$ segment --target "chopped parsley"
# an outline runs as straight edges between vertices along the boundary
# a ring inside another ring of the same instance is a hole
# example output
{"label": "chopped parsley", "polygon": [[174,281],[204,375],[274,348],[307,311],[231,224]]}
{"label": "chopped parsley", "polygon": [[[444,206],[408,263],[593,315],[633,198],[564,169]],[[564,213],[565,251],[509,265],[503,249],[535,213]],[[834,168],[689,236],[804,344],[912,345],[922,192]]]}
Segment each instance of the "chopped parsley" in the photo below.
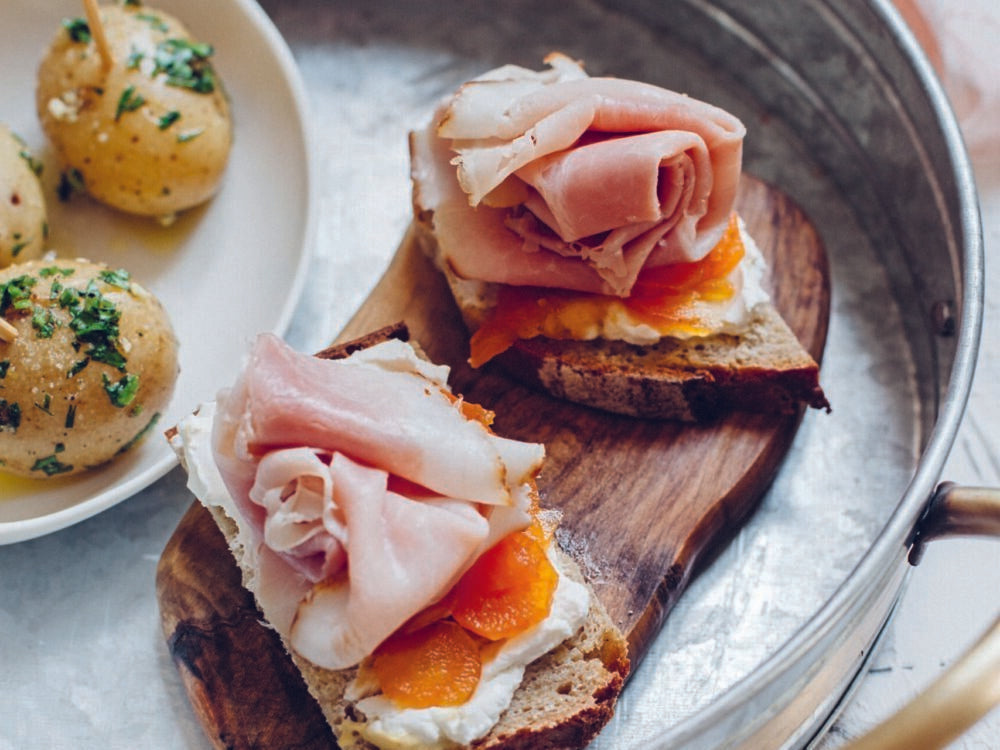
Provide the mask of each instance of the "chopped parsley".
{"label": "chopped parsley", "polygon": [[[14,245],[11,248],[11,254],[15,259],[23,250],[26,247],[32,242],[32,237],[25,240],[16,241]],[[16,240],[20,238],[20,234],[15,234],[14,236]]]}
{"label": "chopped parsley", "polygon": [[36,332],[37,338],[44,339],[51,338],[56,328],[59,324],[50,308],[35,304],[33,308],[32,319],[32,325]]}
{"label": "chopped parsley", "polygon": [[159,118],[158,125],[160,130],[164,130],[168,128],[178,120],[180,119],[181,115],[179,111],[175,110],[169,111]]}
{"label": "chopped parsley", "polygon": [[11,364],[9,360],[2,360],[0,363],[0,379],[4,379],[8,372]]}
{"label": "chopped parsley", "polygon": [[114,303],[101,294],[95,281],[91,280],[82,294],[74,289],[68,288],[60,295],[59,305],[71,312],[69,325],[76,335],[78,345],[86,344],[90,346],[84,353],[92,360],[110,365],[121,371],[125,370],[125,359],[119,350],[119,322],[121,313]]}
{"label": "chopped parsley", "polygon": [[[44,458],[38,459],[32,467],[31,471],[40,471],[51,477],[55,475],[71,471],[74,466],[62,463],[58,460],[55,454]],[[59,452],[59,446],[56,446],[56,452]]]}
{"label": "chopped parsley", "polygon": [[39,269],[39,276],[43,278],[48,278],[52,276],[59,275],[66,277],[71,276],[75,271],[75,269],[68,267],[61,268],[56,266],[47,266]]}
{"label": "chopped parsley", "polygon": [[51,394],[45,393],[43,399],[41,403],[35,402],[34,406],[40,410],[51,416],[52,415],[51,408],[51,403],[52,399]]}
{"label": "chopped parsley", "polygon": [[137,13],[135,17],[148,23],[153,30],[164,32],[169,31],[169,27],[160,17],[153,14],[143,13]]}
{"label": "chopped parsley", "polygon": [[31,170],[36,176],[40,177],[43,172],[43,163],[26,149],[21,149],[19,152],[19,156],[26,162]]}
{"label": "chopped parsley", "polygon": [[128,373],[116,382],[111,381],[106,375],[102,374],[103,383],[112,405],[118,408],[122,408],[131,404],[135,397],[139,386],[139,377],[132,373]]}
{"label": "chopped parsley", "polygon": [[90,360],[88,356],[75,362],[67,372],[67,378],[75,377],[78,374],[88,365]]}
{"label": "chopped parsley", "polygon": [[23,274],[0,285],[0,315],[5,314],[9,308],[19,312],[30,310],[32,306],[31,298],[32,290],[38,280],[28,274]]}
{"label": "chopped parsley", "polygon": [[77,408],[75,404],[70,404],[67,409],[64,425],[66,429],[72,429],[75,423],[76,409]]}
{"label": "chopped parsley", "polygon": [[15,402],[9,402],[4,399],[0,399],[0,429],[8,429],[15,432],[20,425],[21,419],[21,409],[19,404]]}
{"label": "chopped parsley", "polygon": [[134,86],[130,85],[123,90],[118,102],[114,119],[117,122],[124,113],[135,111],[145,104],[146,101],[142,95],[137,93]]}
{"label": "chopped parsley", "polygon": [[126,69],[130,70],[134,70],[139,68],[141,62],[144,57],[144,52],[133,47],[126,61]]}
{"label": "chopped parsley", "polygon": [[185,143],[193,140],[203,133],[203,129],[196,129],[182,132],[178,134],[176,139],[178,143]]}
{"label": "chopped parsley", "polygon": [[142,5],[141,0],[123,0],[122,5],[125,7],[141,7]]}
{"label": "chopped parsley", "polygon": [[111,270],[109,269],[100,271],[99,276],[101,280],[110,285],[117,287],[129,292],[131,288],[129,272],[124,269]]}
{"label": "chopped parsley", "polygon": [[155,51],[153,77],[161,73],[166,74],[166,84],[179,87],[188,88],[199,93],[211,93],[215,88],[215,75],[207,59],[214,53],[214,49],[210,44],[193,42],[178,38],[171,38],[158,43]]}
{"label": "chopped parsley", "polygon": [[57,195],[60,201],[64,202],[68,201],[74,192],[83,192],[85,188],[84,176],[80,170],[76,168],[71,168],[61,173],[59,183],[57,189]]}
{"label": "chopped parsley", "polygon": [[62,24],[72,41],[80,43],[88,43],[92,40],[91,32],[87,23],[86,19],[80,17],[63,19]]}

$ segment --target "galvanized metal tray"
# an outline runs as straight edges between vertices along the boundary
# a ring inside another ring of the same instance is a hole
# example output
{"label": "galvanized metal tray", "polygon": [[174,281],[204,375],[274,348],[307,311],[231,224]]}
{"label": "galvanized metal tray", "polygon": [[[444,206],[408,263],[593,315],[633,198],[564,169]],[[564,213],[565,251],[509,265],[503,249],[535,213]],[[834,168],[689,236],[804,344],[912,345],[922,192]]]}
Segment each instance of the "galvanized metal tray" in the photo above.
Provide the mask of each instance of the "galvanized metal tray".
{"label": "galvanized metal tray", "polygon": [[319,260],[333,286],[311,287],[290,335],[307,350],[341,327],[374,285],[410,220],[406,131],[424,121],[435,101],[463,80],[508,61],[534,67],[553,48],[583,60],[591,73],[643,79],[719,104],[740,116],[748,126],[745,169],[794,195],[820,231],[832,264],[833,310],[822,378],[835,412],[808,415],[785,465],[756,515],[685,593],[651,652],[634,676],[597,747],[691,747],[804,745],[823,724],[862,663],[903,582],[906,537],[938,474],[957,424],[969,380],[980,293],[962,285],[981,251],[969,202],[973,200],[952,123],[887,3],[803,1],[753,4],[722,0],[649,2],[329,2],[274,0],[265,4],[302,66],[313,107],[322,186]]}

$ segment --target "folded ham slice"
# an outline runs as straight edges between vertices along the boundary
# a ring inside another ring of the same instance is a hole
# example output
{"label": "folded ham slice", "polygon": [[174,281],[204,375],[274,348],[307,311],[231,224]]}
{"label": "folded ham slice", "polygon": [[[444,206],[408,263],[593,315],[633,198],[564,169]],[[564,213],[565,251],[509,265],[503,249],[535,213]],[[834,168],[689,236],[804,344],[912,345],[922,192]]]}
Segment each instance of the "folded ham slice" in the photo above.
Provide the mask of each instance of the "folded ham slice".
{"label": "folded ham slice", "polygon": [[272,334],[258,337],[246,366],[233,387],[218,396],[212,430],[212,457],[262,567],[255,593],[269,621],[288,638],[294,649],[317,665],[337,670],[357,663],[410,617],[443,596],[478,556],[502,536],[529,525],[532,481],[543,459],[543,446],[502,439],[462,413],[461,403],[446,390],[447,369],[427,364],[402,342],[392,340],[342,360],[323,360],[297,353]]}
{"label": "folded ham slice", "polygon": [[444,261],[461,277],[499,283],[552,287],[627,296],[643,267],[700,260],[719,242],[732,209],[741,169],[744,126],[737,118],[714,106],[650,84],[611,78],[592,78],[567,57],[553,53],[546,60],[552,68],[539,72],[506,65],[462,86],[453,98],[440,105],[428,127],[412,134],[411,143],[415,204],[432,215],[433,227]]}

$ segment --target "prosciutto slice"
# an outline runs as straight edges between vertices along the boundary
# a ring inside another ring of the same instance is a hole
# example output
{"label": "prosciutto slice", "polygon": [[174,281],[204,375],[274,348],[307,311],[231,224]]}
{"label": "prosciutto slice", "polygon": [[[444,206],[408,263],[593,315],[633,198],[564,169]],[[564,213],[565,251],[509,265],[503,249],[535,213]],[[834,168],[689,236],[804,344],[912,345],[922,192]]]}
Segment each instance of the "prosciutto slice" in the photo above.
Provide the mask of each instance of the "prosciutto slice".
{"label": "prosciutto slice", "polygon": [[429,126],[411,137],[415,204],[433,213],[433,228],[444,260],[459,276],[491,282],[552,287],[627,296],[643,267],[701,260],[720,239],[733,205],[740,174],[745,128],[737,118],[714,106],[653,85],[620,79],[588,77],[579,65],[561,55],[549,55],[551,69],[539,72],[508,65],[468,83],[439,108]]}
{"label": "prosciutto slice", "polygon": [[388,342],[344,360],[326,361],[297,353],[273,335],[259,336],[236,385],[218,396],[212,430],[212,457],[260,565],[255,593],[269,621],[289,639],[293,648],[318,666],[336,669],[354,665],[409,618],[444,595],[479,555],[499,538],[530,523],[528,483],[541,465],[543,446],[502,439],[461,413],[460,403],[446,391],[447,368],[436,368],[420,360],[406,343]]}

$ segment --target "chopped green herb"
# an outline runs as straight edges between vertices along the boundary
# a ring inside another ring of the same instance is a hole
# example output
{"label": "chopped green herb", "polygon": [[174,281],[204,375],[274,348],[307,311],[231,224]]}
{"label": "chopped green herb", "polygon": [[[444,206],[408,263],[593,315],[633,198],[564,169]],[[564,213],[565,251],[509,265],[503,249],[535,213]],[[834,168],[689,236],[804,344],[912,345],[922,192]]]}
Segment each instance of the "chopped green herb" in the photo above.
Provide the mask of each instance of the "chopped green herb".
{"label": "chopped green herb", "polygon": [[72,41],[80,43],[90,43],[92,36],[86,19],[80,17],[63,19],[62,24]]}
{"label": "chopped green herb", "polygon": [[95,361],[110,365],[124,372],[125,367],[125,359],[118,349],[119,322],[121,313],[112,301],[103,296],[98,289],[95,281],[91,280],[82,295],[75,289],[66,288],[60,299],[60,306],[70,310],[72,316],[69,325],[74,332],[79,343],[90,345],[85,354]]}
{"label": "chopped green herb", "polygon": [[0,363],[0,379],[4,379],[8,372],[11,364],[9,360],[2,360]]}
{"label": "chopped green herb", "polygon": [[9,402],[4,399],[0,399],[0,429],[8,429],[15,432],[20,425],[21,419],[21,409],[19,404],[15,402]]}
{"label": "chopped green herb", "polygon": [[62,473],[72,471],[73,465],[64,464],[59,461],[54,454],[44,458],[38,459],[32,467],[31,471],[40,471],[44,473],[48,476],[53,476]]}
{"label": "chopped green herb", "polygon": [[163,73],[167,75],[166,84],[191,89],[199,93],[211,93],[215,88],[215,74],[208,60],[215,50],[210,44],[193,42],[178,38],[171,38],[158,43],[154,55],[154,76]]}
{"label": "chopped green herb", "polygon": [[175,122],[180,119],[181,115],[179,111],[175,110],[171,110],[158,119],[159,130],[164,130],[170,127]]}
{"label": "chopped green herb", "polygon": [[0,316],[10,309],[17,311],[26,311],[32,306],[31,297],[31,290],[38,281],[32,276],[23,274],[8,281],[0,286]]}
{"label": "chopped green herb", "polygon": [[123,90],[123,91],[118,101],[114,120],[117,122],[124,113],[134,111],[140,108],[145,102],[144,97],[140,94],[136,93],[134,86],[130,85]]}
{"label": "chopped green herb", "polygon": [[32,325],[36,333],[37,338],[44,339],[51,338],[55,330],[59,323],[50,308],[39,305],[35,305],[33,309],[32,318]]}
{"label": "chopped green herb", "polygon": [[23,250],[26,247],[32,242],[32,238],[28,238],[27,240],[23,240],[16,242],[11,248],[11,253],[12,257],[16,258]]}
{"label": "chopped green herb", "polygon": [[124,8],[125,7],[141,7],[142,4],[140,0],[123,0],[122,4]]}
{"label": "chopped green herb", "polygon": [[45,393],[42,403],[35,402],[34,404],[37,408],[51,416],[51,394]]}
{"label": "chopped green herb", "polygon": [[157,31],[166,32],[169,30],[169,26],[158,16],[146,13],[138,13],[135,18],[148,22],[152,29]]}
{"label": "chopped green herb", "polygon": [[128,291],[131,289],[130,280],[130,275],[128,271],[124,269],[111,270],[110,269],[100,271],[99,276],[101,280],[108,284],[122,289]]}
{"label": "chopped green herb", "polygon": [[21,149],[19,152],[19,156],[26,162],[31,170],[36,176],[40,177],[43,172],[43,163],[35,157],[26,149]]}
{"label": "chopped green herb", "polygon": [[134,399],[139,387],[139,377],[132,373],[128,373],[116,382],[112,382],[106,375],[102,374],[104,387],[112,403],[115,407],[122,408],[129,405]]}
{"label": "chopped green herb", "polygon": [[116,453],[119,455],[129,450],[139,442],[155,427],[161,416],[161,414],[157,412],[152,417],[148,423],[130,440],[121,447]]}
{"label": "chopped green herb", "polygon": [[75,271],[75,269],[68,267],[47,266],[39,269],[39,276],[43,278],[48,278],[52,276],[59,275],[66,277],[71,276]]}
{"label": "chopped green herb", "polygon": [[144,52],[133,47],[126,61],[126,69],[133,70],[138,69],[142,60],[144,57]]}
{"label": "chopped green herb", "polygon": [[86,367],[90,360],[89,358],[84,358],[74,363],[67,373],[67,379],[75,376],[78,374]]}
{"label": "chopped green herb", "polygon": [[64,425],[66,429],[73,429],[75,422],[76,408],[77,408],[75,404],[70,404],[67,409]]}
{"label": "chopped green herb", "polygon": [[176,139],[178,143],[183,143],[188,142],[196,138],[203,133],[203,129],[196,129],[182,132],[178,134]]}
{"label": "chopped green herb", "polygon": [[64,202],[68,201],[74,192],[83,192],[85,188],[84,176],[80,170],[76,168],[71,168],[61,173],[60,177],[60,181],[57,188],[57,195],[60,201]]}

